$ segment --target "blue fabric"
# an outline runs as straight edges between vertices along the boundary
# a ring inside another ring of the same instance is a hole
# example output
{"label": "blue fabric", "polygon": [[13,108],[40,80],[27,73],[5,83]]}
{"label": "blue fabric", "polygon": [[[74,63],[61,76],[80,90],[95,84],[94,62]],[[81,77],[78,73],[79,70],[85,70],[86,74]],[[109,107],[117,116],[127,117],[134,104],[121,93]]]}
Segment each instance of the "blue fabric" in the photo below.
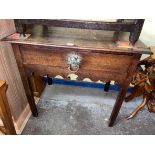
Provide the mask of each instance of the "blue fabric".
{"label": "blue fabric", "polygon": [[[68,85],[76,86],[89,87],[93,88],[104,89],[104,87],[105,85],[100,83],[88,82],[83,82],[70,80],[58,79],[54,78],[52,79],[53,83],[53,84],[57,84]],[[111,84],[109,89],[111,90],[118,91],[120,90],[120,87],[115,85],[113,85]],[[132,87],[129,87],[128,90],[130,93],[132,91]],[[46,82],[47,84],[47,79],[48,78],[44,77]]]}

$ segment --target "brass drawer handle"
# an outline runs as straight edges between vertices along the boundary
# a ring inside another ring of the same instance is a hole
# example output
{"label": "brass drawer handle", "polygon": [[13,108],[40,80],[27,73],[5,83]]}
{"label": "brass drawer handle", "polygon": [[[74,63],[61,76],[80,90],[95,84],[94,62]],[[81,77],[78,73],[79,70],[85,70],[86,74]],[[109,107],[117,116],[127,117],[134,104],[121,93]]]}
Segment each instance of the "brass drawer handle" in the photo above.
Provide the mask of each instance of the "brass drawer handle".
{"label": "brass drawer handle", "polygon": [[72,53],[68,55],[67,58],[68,70],[71,72],[77,72],[79,70],[79,66],[81,62],[81,58],[80,55],[79,55],[75,53]]}

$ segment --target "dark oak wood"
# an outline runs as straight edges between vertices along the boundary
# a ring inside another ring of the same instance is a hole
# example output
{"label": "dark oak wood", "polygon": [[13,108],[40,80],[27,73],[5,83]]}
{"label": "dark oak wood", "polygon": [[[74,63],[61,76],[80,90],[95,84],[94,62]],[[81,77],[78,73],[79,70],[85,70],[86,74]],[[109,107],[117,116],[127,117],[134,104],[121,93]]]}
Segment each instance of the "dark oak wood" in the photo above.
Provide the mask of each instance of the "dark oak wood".
{"label": "dark oak wood", "polygon": [[[102,71],[104,70],[122,73],[124,73],[127,69],[132,59],[133,55],[133,54],[128,55],[118,54],[117,53],[113,54],[112,54],[105,52],[105,54],[102,54],[97,52],[91,53],[90,51],[86,50],[76,50],[76,54],[77,53],[82,57],[82,61],[80,65],[80,69],[91,70],[96,70],[98,69]],[[21,52],[24,65],[29,64],[40,64],[48,66],[57,67],[62,67],[67,68],[66,57],[67,59],[68,54],[72,53],[72,50],[61,47],[52,47],[44,48],[40,46],[30,46],[20,45]],[[111,65],[114,61],[115,63],[115,65]]]}
{"label": "dark oak wood", "polygon": [[133,30],[134,31],[130,32],[129,40],[132,45],[134,45],[137,41],[138,40],[143,26],[144,22],[144,20],[142,19],[137,20],[135,21],[135,25]]}
{"label": "dark oak wood", "polygon": [[8,101],[7,100],[6,94],[7,86],[6,82],[5,81],[1,81],[0,79],[0,118],[2,119],[3,125],[4,126],[0,126],[0,129],[4,134],[9,135],[15,135],[16,133],[12,117]]}
{"label": "dark oak wood", "polygon": [[61,27],[73,28],[90,29],[101,30],[116,31],[114,38],[115,42],[118,37],[119,33],[120,32],[130,32],[130,35],[129,40],[132,45],[134,45],[138,39],[140,35],[144,21],[144,19],[126,20],[121,19],[116,21],[116,22],[96,21],[76,20],[68,20],[64,19],[58,20],[37,19],[16,19],[15,21],[17,32],[18,32],[23,35],[25,35],[26,29],[26,25],[30,24],[34,24],[47,25]]}
{"label": "dark oak wood", "polygon": [[109,22],[90,21],[84,20],[65,20],[67,19],[56,20],[38,19],[19,19],[15,20],[15,23],[19,24],[16,26],[18,31],[18,27],[22,28],[21,27],[21,25],[32,24],[50,25],[60,27],[74,28],[89,29],[103,30],[116,31],[124,31],[129,32],[133,31],[135,23],[134,22],[123,22],[125,23]]}
{"label": "dark oak wood", "polygon": [[[112,126],[118,114],[125,96],[128,87],[134,71],[138,62],[139,62],[140,57],[143,53],[150,54],[150,50],[138,41],[135,46],[126,47],[118,47],[113,41],[113,34],[110,36],[109,34],[102,38],[100,34],[103,32],[98,32],[94,30],[88,31],[82,31],[81,29],[75,30],[71,30],[63,28],[53,29],[48,28],[44,29],[41,26],[36,28],[34,27],[29,28],[31,29],[26,32],[32,34],[29,38],[25,39],[9,39],[5,38],[4,40],[12,43],[13,48],[19,69],[23,82],[26,93],[30,103],[31,109],[34,114],[38,114],[36,108],[34,101],[32,92],[27,79],[32,73],[34,73],[40,76],[48,75],[50,77],[55,77],[56,75],[60,75],[67,79],[68,75],[72,73],[68,67],[67,58],[70,53],[75,53],[79,55],[82,59],[78,69],[75,73],[81,81],[85,78],[89,78],[94,81],[109,81],[113,80],[117,82],[117,84],[121,86],[121,90],[117,99],[112,113],[109,122],[109,126]],[[59,24],[63,22],[60,19]],[[88,25],[84,22],[87,28]],[[70,21],[65,21],[70,23]]]}

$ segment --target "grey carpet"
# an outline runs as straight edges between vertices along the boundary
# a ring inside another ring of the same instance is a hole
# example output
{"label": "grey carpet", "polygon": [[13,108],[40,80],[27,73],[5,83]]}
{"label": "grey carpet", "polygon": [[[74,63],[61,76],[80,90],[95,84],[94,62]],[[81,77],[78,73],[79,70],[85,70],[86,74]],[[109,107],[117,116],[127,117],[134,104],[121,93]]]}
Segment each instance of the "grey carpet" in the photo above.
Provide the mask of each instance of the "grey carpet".
{"label": "grey carpet", "polygon": [[127,120],[125,119],[136,106],[141,102],[141,98],[137,98],[132,101],[133,102],[125,103],[124,102],[114,127],[108,127],[107,123],[110,115],[118,92],[114,91],[111,91],[107,93],[100,89],[90,88],[86,88],[74,86],[56,85],[47,86],[44,91],[38,104],[39,116],[35,118],[35,117],[31,116],[27,124],[22,133],[24,135],[30,134],[31,135],[104,135],[127,134],[125,135],[132,134],[132,135],[139,134],[155,134],[155,116],[153,113],[149,113],[146,109],[138,113],[137,117],[131,120]]}

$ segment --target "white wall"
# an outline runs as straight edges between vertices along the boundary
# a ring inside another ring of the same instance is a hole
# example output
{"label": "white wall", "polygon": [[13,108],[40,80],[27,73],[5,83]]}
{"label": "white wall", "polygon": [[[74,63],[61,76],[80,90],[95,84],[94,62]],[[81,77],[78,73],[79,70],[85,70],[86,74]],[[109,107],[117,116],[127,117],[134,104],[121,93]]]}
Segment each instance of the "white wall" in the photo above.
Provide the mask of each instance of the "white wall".
{"label": "white wall", "polygon": [[144,23],[142,31],[140,37],[140,41],[141,39],[143,43],[144,42],[147,46],[155,46],[155,19],[146,19]]}

